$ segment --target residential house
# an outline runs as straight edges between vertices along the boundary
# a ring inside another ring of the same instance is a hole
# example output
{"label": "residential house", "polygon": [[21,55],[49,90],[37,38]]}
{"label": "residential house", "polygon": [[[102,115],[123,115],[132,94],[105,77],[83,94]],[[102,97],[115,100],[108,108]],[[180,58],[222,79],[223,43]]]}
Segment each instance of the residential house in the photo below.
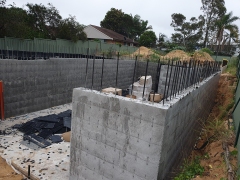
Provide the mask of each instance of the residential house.
{"label": "residential house", "polygon": [[136,46],[138,43],[131,39],[126,37],[125,36],[108,29],[100,27],[93,25],[88,25],[88,26],[84,28],[84,32],[86,33],[87,37],[89,40],[93,40],[97,39],[104,42],[111,44],[120,44],[128,46]]}

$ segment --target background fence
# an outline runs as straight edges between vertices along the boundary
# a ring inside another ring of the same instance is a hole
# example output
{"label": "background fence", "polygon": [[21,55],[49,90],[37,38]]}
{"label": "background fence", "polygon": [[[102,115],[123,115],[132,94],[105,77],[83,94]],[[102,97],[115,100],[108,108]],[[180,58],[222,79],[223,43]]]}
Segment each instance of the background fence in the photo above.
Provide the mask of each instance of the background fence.
{"label": "background fence", "polygon": [[94,55],[105,53],[106,55],[117,54],[114,52],[121,52],[126,55],[130,55],[137,50],[137,47],[130,46],[126,46],[122,45],[121,47],[117,44],[110,44],[99,41],[81,41],[73,42],[68,40],[60,39],[53,40],[36,38],[32,39],[23,39],[7,37],[3,37],[5,38],[0,38],[0,58],[5,59],[20,59],[18,60],[43,59],[41,58],[47,59],[51,57],[70,58],[77,58],[82,57],[88,53],[91,55],[96,54]]}
{"label": "background fence", "polygon": [[238,175],[240,175],[240,136],[239,138],[240,134],[240,82],[239,84],[240,76],[240,57],[238,57],[238,61],[237,74],[236,73],[238,81],[236,90],[235,95],[235,106],[233,111],[233,115],[235,131],[236,135],[235,146],[237,147],[238,151]]}

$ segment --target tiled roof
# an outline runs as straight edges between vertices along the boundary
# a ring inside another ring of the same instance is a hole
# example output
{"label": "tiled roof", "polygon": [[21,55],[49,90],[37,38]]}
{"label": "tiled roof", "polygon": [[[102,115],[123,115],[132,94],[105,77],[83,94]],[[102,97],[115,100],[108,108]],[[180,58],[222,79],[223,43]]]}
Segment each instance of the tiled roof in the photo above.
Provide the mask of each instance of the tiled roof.
{"label": "tiled roof", "polygon": [[133,43],[137,43],[138,42],[134,42],[132,39],[125,37],[126,36],[120,34],[108,29],[100,27],[94,25],[90,25],[99,31],[103,33],[111,38],[113,38],[113,40],[115,40],[123,42]]}

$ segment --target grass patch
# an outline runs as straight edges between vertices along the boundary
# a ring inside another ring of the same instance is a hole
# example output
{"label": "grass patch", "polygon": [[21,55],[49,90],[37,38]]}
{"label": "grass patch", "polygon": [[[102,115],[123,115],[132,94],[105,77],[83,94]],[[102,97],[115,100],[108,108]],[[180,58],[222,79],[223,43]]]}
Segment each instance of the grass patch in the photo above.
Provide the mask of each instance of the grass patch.
{"label": "grass patch", "polygon": [[238,62],[240,60],[236,57],[233,58],[228,62],[227,69],[224,71],[230,73],[232,75],[236,75]]}
{"label": "grass patch", "polygon": [[173,179],[176,180],[189,180],[193,178],[197,175],[202,175],[204,171],[204,166],[203,168],[200,164],[200,157],[197,156],[197,157],[190,161],[189,160],[185,160],[183,166],[181,168],[181,173]]}

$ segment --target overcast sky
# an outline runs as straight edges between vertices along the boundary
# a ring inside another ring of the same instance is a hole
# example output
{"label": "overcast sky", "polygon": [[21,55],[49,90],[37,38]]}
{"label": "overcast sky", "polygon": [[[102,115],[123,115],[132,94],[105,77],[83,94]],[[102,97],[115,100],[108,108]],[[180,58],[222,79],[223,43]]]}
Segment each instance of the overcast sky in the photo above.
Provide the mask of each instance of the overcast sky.
{"label": "overcast sky", "polygon": [[[171,14],[176,13],[181,13],[186,16],[188,21],[191,17],[197,17],[203,12],[200,10],[201,4],[201,0],[141,0],[40,0],[42,1],[36,0],[7,0],[7,4],[12,4],[13,2],[19,7],[24,7],[24,5],[28,3],[39,4],[40,2],[45,5],[47,5],[47,3],[51,3],[59,10],[60,14],[63,18],[67,18],[70,15],[76,16],[77,21],[81,24],[88,25],[90,24],[100,26],[100,21],[103,20],[106,14],[112,7],[118,9],[122,9],[123,12],[129,14],[136,15],[136,14],[140,15],[142,20],[148,20],[149,24],[153,26],[153,30],[156,34],[158,38],[158,33],[163,33],[170,38],[172,33],[174,32],[172,27],[170,26],[171,20]],[[234,15],[240,17],[240,0],[225,0],[225,4],[228,12],[232,11]],[[236,24],[240,27],[240,19]]]}

